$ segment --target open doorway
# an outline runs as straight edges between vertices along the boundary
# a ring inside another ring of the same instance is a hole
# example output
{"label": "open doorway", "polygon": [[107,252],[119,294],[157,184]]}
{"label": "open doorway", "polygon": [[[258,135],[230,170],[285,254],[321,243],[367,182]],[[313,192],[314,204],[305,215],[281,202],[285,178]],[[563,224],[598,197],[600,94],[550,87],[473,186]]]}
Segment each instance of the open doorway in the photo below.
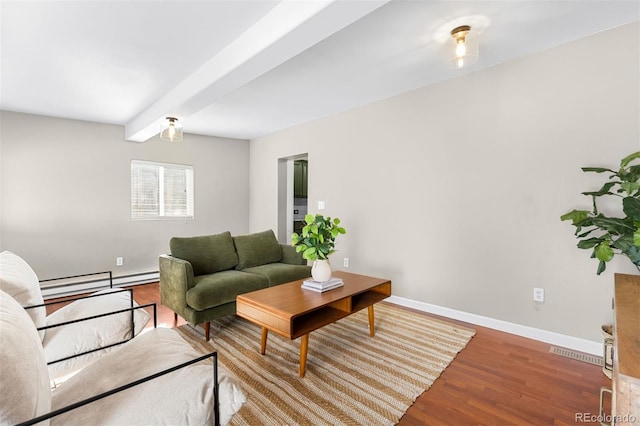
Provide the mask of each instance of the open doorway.
{"label": "open doorway", "polygon": [[291,242],[291,235],[294,231],[299,233],[304,223],[304,218],[308,210],[308,171],[309,163],[307,154],[302,154],[278,159],[278,229],[277,236],[280,243],[287,244]]}

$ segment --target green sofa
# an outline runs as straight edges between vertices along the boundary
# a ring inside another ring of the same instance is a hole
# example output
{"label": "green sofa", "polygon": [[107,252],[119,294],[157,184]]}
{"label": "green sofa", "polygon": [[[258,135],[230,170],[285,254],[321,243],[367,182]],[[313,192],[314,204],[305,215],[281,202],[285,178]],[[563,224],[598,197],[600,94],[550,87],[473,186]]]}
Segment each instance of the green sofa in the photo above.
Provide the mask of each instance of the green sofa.
{"label": "green sofa", "polygon": [[204,324],[206,339],[209,340],[210,320],[236,314],[236,296],[248,292],[306,278],[311,276],[311,268],[293,246],[279,244],[272,230],[262,232],[234,237],[228,232],[214,235],[179,238],[175,237],[170,240],[171,255],[160,255],[159,260],[161,303],[171,309],[191,324]]}

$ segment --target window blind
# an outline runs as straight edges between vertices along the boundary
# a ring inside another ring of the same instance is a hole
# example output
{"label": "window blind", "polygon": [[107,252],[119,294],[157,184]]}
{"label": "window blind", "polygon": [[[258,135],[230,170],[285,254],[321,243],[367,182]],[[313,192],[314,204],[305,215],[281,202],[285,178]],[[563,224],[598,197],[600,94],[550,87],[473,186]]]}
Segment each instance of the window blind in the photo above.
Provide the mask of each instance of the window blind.
{"label": "window blind", "polygon": [[193,166],[166,163],[132,160],[131,165],[131,219],[193,218],[194,193]]}

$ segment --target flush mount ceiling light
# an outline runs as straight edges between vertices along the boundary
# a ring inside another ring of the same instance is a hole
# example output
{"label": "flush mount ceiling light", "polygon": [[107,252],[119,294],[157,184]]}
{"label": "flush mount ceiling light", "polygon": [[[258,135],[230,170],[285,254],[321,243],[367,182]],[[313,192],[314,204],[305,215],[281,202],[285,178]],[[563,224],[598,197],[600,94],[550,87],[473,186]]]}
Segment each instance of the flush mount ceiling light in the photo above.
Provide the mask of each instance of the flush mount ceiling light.
{"label": "flush mount ceiling light", "polygon": [[[491,24],[490,19],[485,15],[464,15],[441,23],[433,33],[432,38],[434,41],[442,46],[442,60],[448,68],[455,69],[466,68],[474,63],[478,60],[478,44],[479,37],[487,31]],[[459,58],[456,54],[457,50],[466,53]],[[458,41],[461,42],[459,46]]]}
{"label": "flush mount ceiling light", "polygon": [[166,117],[165,123],[163,122],[160,134],[160,138],[163,140],[171,141],[171,142],[183,140],[183,135],[182,124],[178,123],[178,119],[174,117]]}
{"label": "flush mount ceiling light", "polygon": [[454,45],[451,51],[451,55],[448,57],[447,62],[451,67],[460,69],[471,65],[477,61],[479,55],[477,39],[473,33],[471,33],[472,27],[468,25],[462,25],[455,28],[450,32]]}

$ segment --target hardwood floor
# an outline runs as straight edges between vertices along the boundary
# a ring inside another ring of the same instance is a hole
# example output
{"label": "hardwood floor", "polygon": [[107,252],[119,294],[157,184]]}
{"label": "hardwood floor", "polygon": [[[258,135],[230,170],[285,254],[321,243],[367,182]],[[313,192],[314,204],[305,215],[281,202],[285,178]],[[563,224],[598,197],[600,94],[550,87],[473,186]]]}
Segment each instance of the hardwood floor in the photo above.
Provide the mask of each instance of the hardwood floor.
{"label": "hardwood floor", "polygon": [[[420,395],[398,424],[403,426],[426,425],[567,425],[581,423],[579,415],[598,415],[599,391],[601,386],[611,387],[610,380],[603,375],[600,367],[550,353],[548,344],[446,318],[439,318],[475,329],[476,334],[465,348],[428,390]],[[174,327],[174,312],[160,304],[159,284],[153,283],[133,287],[135,300],[140,304],[157,302],[158,325],[164,327]],[[178,325],[184,324],[184,320],[179,317]]]}
{"label": "hardwood floor", "polygon": [[[406,425],[573,425],[586,413],[597,416],[599,405],[599,391],[601,386],[611,387],[610,380],[603,375],[601,367],[550,353],[550,345],[540,342],[486,328],[454,321],[475,329],[477,333],[430,389],[423,393],[407,412],[399,424]],[[606,405],[607,413],[610,406]]]}

